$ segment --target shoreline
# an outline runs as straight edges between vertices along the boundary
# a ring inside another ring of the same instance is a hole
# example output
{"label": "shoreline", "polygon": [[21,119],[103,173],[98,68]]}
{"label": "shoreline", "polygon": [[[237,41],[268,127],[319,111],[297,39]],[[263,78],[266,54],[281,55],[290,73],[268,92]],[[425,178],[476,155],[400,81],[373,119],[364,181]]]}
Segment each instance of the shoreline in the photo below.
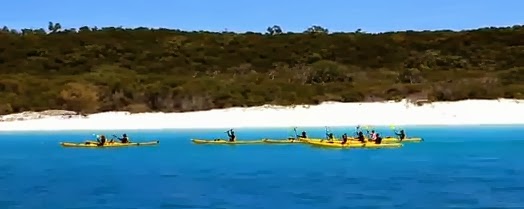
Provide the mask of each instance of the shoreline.
{"label": "shoreline", "polygon": [[27,112],[0,116],[0,120],[13,120],[0,122],[0,132],[60,131],[120,130],[218,129],[241,128],[284,128],[297,127],[301,128],[326,127],[348,127],[360,125],[365,126],[387,127],[392,126],[437,126],[524,125],[524,100],[506,99],[495,99],[491,100],[466,100],[451,102],[436,102],[419,105],[403,100],[399,102],[392,101],[357,103],[327,102],[317,105],[273,106],[267,105],[245,108],[237,107],[194,112],[168,113],[156,112],[148,113],[110,112],[98,113],[82,116],[68,110],[65,115],[59,114],[61,110],[53,110],[55,114],[29,113]]}
{"label": "shoreline", "polygon": [[[125,132],[129,134],[137,132],[145,133],[150,132],[166,132],[181,133],[204,132],[213,131],[211,132],[223,133],[227,128],[199,128],[176,128],[154,129],[97,129],[57,130],[18,130],[6,131],[0,130],[0,135],[11,135],[31,133],[53,134],[54,133],[87,133],[92,134],[102,132]],[[466,128],[470,129],[473,128],[524,128],[524,124],[483,124],[477,125],[472,124],[468,125],[402,125],[396,126],[397,129],[401,128],[411,132],[418,129],[444,129],[448,130]],[[239,128],[233,128],[237,131],[241,130],[244,131],[250,131],[259,130],[263,131],[268,130],[281,130],[290,132],[294,127],[243,127]],[[297,127],[297,131],[304,130],[308,132],[321,130],[322,132],[326,126],[301,126]],[[329,126],[328,128],[332,131],[338,132],[342,129],[350,130],[356,128],[353,126]],[[386,131],[390,130],[389,126],[368,126],[372,129],[380,131]]]}

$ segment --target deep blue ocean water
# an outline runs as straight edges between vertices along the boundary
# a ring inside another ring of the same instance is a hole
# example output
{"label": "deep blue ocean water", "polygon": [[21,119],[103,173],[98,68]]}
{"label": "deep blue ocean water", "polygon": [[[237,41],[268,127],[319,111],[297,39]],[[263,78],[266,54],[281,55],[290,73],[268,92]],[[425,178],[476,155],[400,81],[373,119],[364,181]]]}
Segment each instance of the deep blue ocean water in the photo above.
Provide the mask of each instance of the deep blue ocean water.
{"label": "deep blue ocean water", "polygon": [[[103,149],[64,148],[58,145],[62,141],[80,142],[92,138],[93,132],[110,135],[114,132],[100,131],[0,133],[0,208],[47,209],[75,208],[80,209],[112,208],[119,209],[196,208],[251,209],[280,209],[409,208],[524,208],[524,127],[514,126],[465,126],[461,127],[405,127],[409,136],[420,136],[426,140],[421,143],[406,144],[401,149],[379,149],[375,150],[353,149],[349,150],[317,148],[306,145],[193,145],[189,138],[207,138],[224,137],[224,130],[174,130],[152,131],[124,131],[135,141],[154,139],[160,140],[159,146]],[[238,139],[283,138],[292,133],[287,129],[236,129]],[[323,137],[324,128],[309,129],[309,135]],[[392,135],[388,127],[380,129],[384,135]],[[342,133],[343,128],[332,128],[337,133]],[[347,128],[350,133],[355,128]]]}

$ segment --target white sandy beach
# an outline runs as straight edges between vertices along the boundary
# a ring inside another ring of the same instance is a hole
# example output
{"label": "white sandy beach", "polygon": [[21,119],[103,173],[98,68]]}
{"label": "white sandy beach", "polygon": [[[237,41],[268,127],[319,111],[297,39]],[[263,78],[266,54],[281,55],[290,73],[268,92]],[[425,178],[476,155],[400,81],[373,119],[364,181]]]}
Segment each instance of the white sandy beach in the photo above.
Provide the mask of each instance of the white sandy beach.
{"label": "white sandy beach", "polygon": [[320,105],[311,106],[283,107],[268,106],[245,108],[235,108],[183,113],[149,113],[131,114],[127,112],[109,112],[93,114],[85,118],[74,116],[70,118],[61,116],[45,117],[36,113],[13,114],[0,117],[0,131],[42,131],[65,130],[122,130],[141,129],[208,128],[275,127],[293,127],[351,126],[362,125],[382,126],[397,125],[475,125],[524,124],[524,100],[499,99],[501,100],[467,100],[455,102],[439,102],[420,106],[404,101],[400,102],[360,103],[345,103],[327,102]]}

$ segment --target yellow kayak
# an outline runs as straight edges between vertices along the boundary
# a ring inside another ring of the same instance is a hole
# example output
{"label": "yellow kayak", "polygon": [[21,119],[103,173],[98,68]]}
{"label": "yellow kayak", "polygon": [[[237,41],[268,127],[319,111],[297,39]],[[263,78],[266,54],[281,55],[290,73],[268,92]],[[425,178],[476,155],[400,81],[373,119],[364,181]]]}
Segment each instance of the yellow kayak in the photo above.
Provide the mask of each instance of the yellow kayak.
{"label": "yellow kayak", "polygon": [[94,141],[87,141],[83,143],[62,142],[60,144],[64,147],[90,147],[94,148],[111,147],[120,147],[137,146],[141,146],[156,145],[160,142],[159,141],[141,142],[132,142],[128,143],[114,142],[107,142],[103,145],[99,145],[98,142]]}
{"label": "yellow kayak", "polygon": [[300,143],[304,143],[302,139],[289,138],[287,139],[263,139],[264,144],[265,143],[276,144],[285,144]]}
{"label": "yellow kayak", "polygon": [[400,140],[399,138],[395,137],[384,137],[382,141],[384,144],[384,142],[389,143],[393,142],[394,143],[403,142],[401,143],[408,142],[420,142],[424,141],[423,138],[416,137],[412,138],[406,138],[401,141]]}
{"label": "yellow kayak", "polygon": [[[384,137],[382,140],[382,144],[399,143],[406,143],[411,142],[415,143],[416,142],[420,142],[424,140],[421,138],[407,138],[401,141],[397,138],[393,137]],[[349,140],[358,142],[358,139],[354,138],[352,138]],[[364,139],[369,142],[369,140],[368,138]],[[340,140],[336,140],[336,141],[341,142]]]}
{"label": "yellow kayak", "polygon": [[342,144],[339,142],[318,141],[314,140],[305,140],[307,143],[316,146],[328,147],[335,148],[398,148],[404,146],[400,143],[396,143],[380,144],[375,144],[374,142],[370,142],[362,143],[361,142],[355,143],[354,142]]}
{"label": "yellow kayak", "polygon": [[[421,138],[407,138],[401,141],[397,138],[393,137],[384,137],[382,140],[382,144],[400,143],[411,142],[421,142],[424,140]],[[356,138],[355,138],[351,137],[353,138],[348,138],[348,142],[345,143],[362,143]],[[309,138],[309,140],[317,141],[322,142],[327,142],[331,140],[326,139],[319,139]],[[331,141],[337,143],[341,143],[343,141],[340,139],[335,139]],[[368,142],[369,139],[368,138],[364,139]]]}
{"label": "yellow kayak", "polygon": [[[336,143],[341,144],[342,142],[342,140],[338,139],[330,140],[326,139],[312,138],[308,138],[303,140],[306,142],[312,141],[315,142],[331,143]],[[351,138],[347,138],[349,139],[346,142],[346,144],[363,144],[359,141],[355,140]]]}
{"label": "yellow kayak", "polygon": [[192,142],[196,144],[228,144],[232,145],[239,144],[261,144],[265,142],[262,140],[246,140],[230,142],[229,140],[221,139],[211,140],[195,139],[191,139]]}

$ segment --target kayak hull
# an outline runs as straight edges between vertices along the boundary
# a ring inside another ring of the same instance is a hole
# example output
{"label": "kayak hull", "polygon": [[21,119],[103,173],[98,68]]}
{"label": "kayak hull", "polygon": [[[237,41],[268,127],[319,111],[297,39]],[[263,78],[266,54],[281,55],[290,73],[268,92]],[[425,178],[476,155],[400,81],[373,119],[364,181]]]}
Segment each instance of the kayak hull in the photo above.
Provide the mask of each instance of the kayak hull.
{"label": "kayak hull", "polygon": [[[314,142],[331,143],[336,143],[341,144],[342,142],[342,140],[337,139],[333,140],[323,139],[309,138],[304,140],[306,142]],[[349,138],[346,142],[346,144],[362,144],[361,142],[356,140],[350,139]]]}
{"label": "kayak hull", "polygon": [[98,145],[98,142],[86,141],[85,143],[81,143],[63,142],[59,143],[64,147],[75,147],[96,148],[117,147],[143,146],[148,146],[155,145],[159,144],[159,141],[139,142],[124,143],[118,142],[106,142],[106,144],[102,145]]}
{"label": "kayak hull", "polygon": [[196,144],[207,144],[226,145],[235,145],[254,144],[261,144],[265,142],[262,140],[246,140],[230,142],[230,141],[223,139],[208,140],[200,139],[191,139],[192,142]]}
{"label": "kayak hull", "polygon": [[360,143],[362,142],[355,143],[353,142],[349,143],[341,144],[341,142],[332,142],[324,141],[306,140],[307,143],[311,145],[316,146],[334,148],[399,148],[403,146],[401,143],[394,143],[380,144],[376,144],[372,142]]}
{"label": "kayak hull", "polygon": [[400,140],[399,138],[395,137],[386,137],[381,141],[384,143],[412,143],[421,142],[424,140],[421,138],[416,137],[412,138],[406,138],[401,141]]}
{"label": "kayak hull", "polygon": [[289,139],[263,139],[264,144],[265,143],[274,144],[289,144],[304,143],[304,141],[300,139],[296,139],[293,138]]}

